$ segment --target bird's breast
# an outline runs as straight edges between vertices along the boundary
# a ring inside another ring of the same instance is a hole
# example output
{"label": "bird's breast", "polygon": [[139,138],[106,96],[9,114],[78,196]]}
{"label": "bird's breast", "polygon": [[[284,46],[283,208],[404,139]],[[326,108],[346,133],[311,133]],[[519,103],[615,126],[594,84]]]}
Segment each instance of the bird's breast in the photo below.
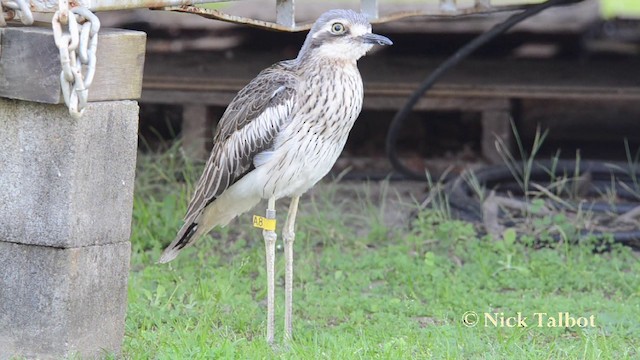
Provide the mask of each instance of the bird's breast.
{"label": "bird's breast", "polygon": [[270,174],[264,189],[264,197],[275,195],[279,197],[301,194],[309,189],[329,172],[343,149],[350,131],[362,108],[363,84],[359,73],[355,67],[351,70],[319,73],[309,77],[301,90],[301,97],[289,124],[278,136],[274,145],[274,153],[269,163],[270,171],[264,173]]}

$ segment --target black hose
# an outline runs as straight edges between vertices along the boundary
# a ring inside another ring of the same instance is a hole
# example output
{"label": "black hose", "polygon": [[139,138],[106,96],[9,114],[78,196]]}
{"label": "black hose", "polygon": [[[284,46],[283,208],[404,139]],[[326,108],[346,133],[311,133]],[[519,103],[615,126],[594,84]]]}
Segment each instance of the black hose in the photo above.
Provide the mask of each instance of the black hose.
{"label": "black hose", "polygon": [[[594,193],[603,193],[607,188],[611,188],[612,180],[617,184],[627,184],[617,189],[616,196],[622,202],[615,204],[604,202],[592,201],[573,203],[569,200],[563,203],[554,203],[556,208],[564,208],[568,205],[575,210],[579,209],[596,213],[622,214],[640,206],[640,190],[636,181],[640,176],[640,169],[637,165],[625,163],[614,163],[584,160],[578,162],[571,160],[563,160],[553,161],[535,161],[530,167],[531,181],[540,184],[549,183],[554,179],[573,174],[590,174],[589,188],[584,190],[595,190]],[[514,184],[515,180],[510,168],[505,165],[498,165],[475,170],[467,171],[445,185],[444,190],[451,213],[454,218],[470,222],[483,223],[482,204],[477,196],[476,191],[467,180],[473,178],[483,188],[504,191],[506,187],[522,191]],[[599,239],[605,239],[610,235],[614,242],[627,245],[636,249],[640,249],[640,229],[638,230],[614,231],[610,234],[597,231],[579,230],[579,238],[592,237]],[[513,164],[516,169],[524,169],[525,163]],[[512,195],[519,194],[515,190]]]}
{"label": "black hose", "polygon": [[550,7],[583,1],[581,0],[550,0],[545,2],[531,7],[519,13],[513,15],[503,22],[496,25],[461,48],[433,71],[421,84],[417,90],[413,93],[407,102],[395,115],[390,125],[386,139],[386,149],[387,155],[392,165],[397,171],[414,180],[426,180],[426,174],[416,172],[404,165],[398,157],[396,149],[397,139],[401,128],[403,127],[407,117],[415,105],[428,89],[432,87],[437,80],[449,70],[480,47],[508,30],[515,25],[532,16]]}

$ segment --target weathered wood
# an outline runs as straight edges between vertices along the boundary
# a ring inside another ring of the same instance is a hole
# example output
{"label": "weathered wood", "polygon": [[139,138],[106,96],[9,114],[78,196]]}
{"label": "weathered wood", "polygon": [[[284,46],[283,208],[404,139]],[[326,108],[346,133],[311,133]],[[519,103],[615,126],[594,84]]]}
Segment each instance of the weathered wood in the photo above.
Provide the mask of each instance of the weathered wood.
{"label": "weathered wood", "polygon": [[[543,61],[468,60],[453,69],[427,93],[427,98],[476,98],[485,100],[494,99],[575,99],[605,101],[616,100],[640,100],[640,62],[634,58],[621,61],[599,60],[583,62],[561,60]],[[155,96],[162,92],[171,93],[163,96],[170,101],[173,96],[187,97],[194,96],[200,98],[203,104],[226,106],[236,93],[261,70],[278,60],[277,54],[252,52],[238,55],[232,60],[216,54],[199,54],[196,61],[191,54],[150,54],[145,70],[143,89],[143,102],[154,101],[151,95]],[[364,80],[365,100],[373,97],[406,100],[419,85],[419,81],[436,68],[441,62],[421,57],[399,56],[392,58],[374,57],[362,59],[359,65]],[[207,100],[211,96],[215,99]]]}
{"label": "weathered wood", "polygon": [[193,103],[214,106],[219,106],[226,107],[231,101],[237,92],[198,92],[173,90],[149,90],[145,89],[140,100],[141,103],[160,104],[173,104],[180,105],[186,103]]}
{"label": "weathered wood", "polygon": [[[171,104],[180,105],[186,103],[191,103],[212,106],[226,107],[240,88],[236,90],[224,89],[204,91],[196,91],[173,89],[162,90],[158,89],[144,89],[140,102],[152,104]],[[414,108],[416,110],[471,111],[504,110],[509,108],[509,101],[503,98],[479,98],[455,96],[428,96],[418,101]],[[378,94],[365,88],[365,96],[362,109],[369,110],[399,110],[406,102],[407,96],[390,96]]]}
{"label": "weathered wood", "polygon": [[[479,98],[465,97],[443,96],[425,96],[418,101],[412,109],[422,111],[449,111],[472,112],[497,111],[504,111],[508,112],[510,108],[510,104],[508,100],[499,98]],[[368,110],[397,110],[403,107],[407,101],[407,97],[401,96],[390,97],[390,96],[379,95],[375,93],[366,93],[363,104],[363,109]]]}
{"label": "weathered wood", "polygon": [[[61,69],[58,50],[55,44],[52,29],[43,27],[35,26],[31,27],[16,27],[0,28],[0,97],[54,104],[62,103],[60,80]],[[142,74],[145,52],[146,33],[136,31],[113,29],[101,29],[99,33],[96,72],[93,83],[89,91],[89,101],[99,101],[137,99],[141,94]]]}
{"label": "weathered wood", "polygon": [[640,140],[640,107],[638,101],[618,100],[597,101],[551,100],[521,100],[517,109],[519,114],[518,129],[522,138],[532,138],[536,132],[538,127],[549,131],[546,142],[557,143],[571,142],[571,144],[593,142],[602,144],[606,143],[617,144],[612,147],[599,147],[591,149],[604,157],[603,151],[624,151],[623,141],[624,137],[633,143]]}
{"label": "weathered wood", "polygon": [[210,150],[208,144],[211,141],[213,132],[213,122],[209,116],[208,106],[199,104],[185,104],[183,107],[182,131],[181,133],[183,149],[187,155],[195,159],[206,160],[208,154]]}
{"label": "weathered wood", "polygon": [[[552,11],[545,11],[516,25],[511,32],[517,32],[539,34],[583,34],[592,24],[600,19],[599,1],[593,0],[587,0],[568,6],[555,7]],[[426,22],[424,17],[413,17],[391,22],[376,25],[376,30],[384,34],[402,33],[441,34],[461,33],[465,34],[485,32],[497,24],[506,20],[512,13],[503,13],[487,14],[480,16],[469,16],[450,19],[430,19]],[[416,2],[383,2],[380,7],[380,14],[387,14],[400,11],[409,11],[416,8]],[[491,6],[501,6],[522,4],[524,1],[496,0],[491,0]],[[458,4],[468,6],[469,1],[457,0]]]}
{"label": "weathered wood", "polygon": [[367,15],[369,19],[376,19],[379,17],[378,0],[362,0],[361,3],[361,12]]}
{"label": "weathered wood", "polygon": [[496,142],[500,140],[505,146],[507,151],[512,151],[514,143],[514,139],[510,122],[510,112],[506,111],[501,111],[491,110],[483,112],[481,120],[482,124],[482,128],[481,149],[483,157],[488,160],[491,164],[499,164],[503,162],[502,158],[496,147]]}
{"label": "weathered wood", "polygon": [[[93,11],[104,11],[143,8],[152,8],[168,6],[182,5],[186,4],[184,0],[135,0],[131,1],[117,0],[76,0],[72,3],[76,6],[85,7]],[[31,10],[37,12],[55,12],[57,9],[57,2],[50,0],[31,0]],[[229,0],[189,0],[188,4],[212,3],[228,1]]]}
{"label": "weathered wood", "polygon": [[295,10],[294,0],[276,0],[276,19],[278,24],[290,28],[295,28]]}

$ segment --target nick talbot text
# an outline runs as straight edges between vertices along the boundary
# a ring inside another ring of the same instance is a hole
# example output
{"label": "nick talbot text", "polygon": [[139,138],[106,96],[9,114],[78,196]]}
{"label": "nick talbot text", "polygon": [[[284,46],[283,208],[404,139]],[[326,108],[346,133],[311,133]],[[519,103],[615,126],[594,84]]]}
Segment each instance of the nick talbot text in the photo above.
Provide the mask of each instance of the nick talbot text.
{"label": "nick talbot text", "polygon": [[524,317],[522,312],[518,312],[514,315],[506,315],[502,312],[496,313],[492,313],[484,312],[484,327],[527,327],[550,328],[564,327],[571,328],[575,327],[586,328],[592,328],[596,326],[595,319],[595,315],[585,316],[575,316],[567,312],[548,313],[544,312],[536,312]]}

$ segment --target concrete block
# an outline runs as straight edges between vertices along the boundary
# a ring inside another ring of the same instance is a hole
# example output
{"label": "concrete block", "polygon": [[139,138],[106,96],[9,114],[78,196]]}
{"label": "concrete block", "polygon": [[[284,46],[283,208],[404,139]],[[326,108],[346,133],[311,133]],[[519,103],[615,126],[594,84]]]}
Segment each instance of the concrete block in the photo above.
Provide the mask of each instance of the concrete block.
{"label": "concrete block", "polygon": [[10,359],[15,356],[42,359],[59,359],[78,355],[83,359],[101,358],[108,352],[119,352],[124,334],[124,323],[127,304],[127,281],[130,253],[130,242],[67,249],[0,242],[0,360]]}
{"label": "concrete block", "polygon": [[0,231],[0,241],[66,248],[118,243],[129,240],[137,144],[138,106],[135,101],[119,101],[90,103],[81,119],[73,119],[64,105],[52,105],[5,99],[0,99]]}

